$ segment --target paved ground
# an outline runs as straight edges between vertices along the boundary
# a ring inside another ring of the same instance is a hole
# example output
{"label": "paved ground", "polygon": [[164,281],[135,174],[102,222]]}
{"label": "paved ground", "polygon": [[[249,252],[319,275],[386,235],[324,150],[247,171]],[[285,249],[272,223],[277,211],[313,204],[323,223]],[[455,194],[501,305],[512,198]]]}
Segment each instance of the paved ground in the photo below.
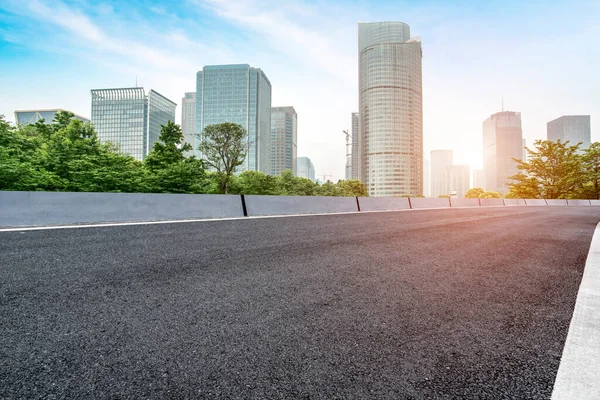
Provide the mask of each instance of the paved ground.
{"label": "paved ground", "polygon": [[550,397],[592,234],[600,218],[600,207],[461,209],[156,225],[0,233],[0,398],[268,398],[541,399]]}

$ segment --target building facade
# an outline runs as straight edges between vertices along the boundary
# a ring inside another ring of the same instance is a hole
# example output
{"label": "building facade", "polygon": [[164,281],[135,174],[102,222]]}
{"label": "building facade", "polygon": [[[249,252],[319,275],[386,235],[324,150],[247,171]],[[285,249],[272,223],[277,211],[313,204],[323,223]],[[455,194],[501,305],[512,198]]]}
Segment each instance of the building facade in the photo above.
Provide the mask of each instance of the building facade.
{"label": "building facade", "polygon": [[359,123],[360,180],[365,184],[370,196],[398,196],[406,194],[418,195],[423,193],[423,170],[422,87],[422,53],[420,38],[410,38],[410,29],[407,24],[400,22],[358,23],[359,76]]}
{"label": "building facade", "polygon": [[[52,124],[57,113],[61,111],[68,111],[59,108],[57,109],[46,109],[24,110],[18,110],[14,112],[15,117],[15,121],[17,125],[25,125],[34,124],[39,121],[44,120],[48,124]],[[88,118],[75,114],[74,113],[74,118],[86,123],[92,122]]]}
{"label": "building facade", "polygon": [[[237,171],[252,170],[260,171],[266,174],[271,174],[271,84],[263,71],[245,64],[223,65],[207,66],[197,73],[196,108],[196,132],[194,148],[198,148],[204,128],[209,125],[227,122],[239,124],[247,131],[246,143],[246,158]],[[198,150],[197,156],[202,157]]]}
{"label": "building facade", "polygon": [[547,123],[547,139],[553,141],[561,140],[563,142],[569,141],[571,145],[574,145],[581,142],[580,151],[588,148],[591,142],[591,122],[590,115],[571,115],[569,116],[562,116],[554,120]]}
{"label": "building facade", "polygon": [[474,169],[473,172],[473,182],[471,187],[474,188],[481,188],[485,190],[483,171],[482,169]]}
{"label": "building facade", "polygon": [[[182,100],[182,111],[181,128],[184,135],[184,139],[185,143],[189,143],[190,145],[194,146],[195,125],[196,119],[196,92],[186,92]],[[193,150],[197,150],[197,147],[191,151],[186,155],[193,155]]]}
{"label": "building facade", "polygon": [[449,170],[453,163],[453,150],[433,150],[430,154],[430,197],[437,197],[442,195],[446,196],[449,195],[450,186],[449,181]]}
{"label": "building facade", "polygon": [[360,180],[360,162],[359,141],[360,137],[359,128],[359,115],[356,111],[351,114],[351,172],[351,179],[356,180]]}
{"label": "building facade", "polygon": [[295,176],[297,173],[297,113],[293,107],[272,107],[271,112],[271,175],[279,176],[283,170],[292,170]]}
{"label": "building facade", "polygon": [[314,166],[310,158],[306,157],[297,157],[297,176],[309,179],[315,183],[315,171]]}
{"label": "building facade", "polygon": [[425,159],[423,161],[423,196],[428,197],[430,197],[430,165],[429,160]]}
{"label": "building facade", "polygon": [[91,122],[95,127],[99,139],[104,142],[111,142],[117,145],[121,152],[130,155],[138,160],[143,160],[148,154],[159,137],[162,125],[166,125],[170,121],[175,121],[176,104],[154,90],[150,90],[147,95],[143,88],[134,87],[132,88],[98,89],[91,90],[92,102]]}
{"label": "building facade", "polygon": [[523,155],[522,146],[522,134],[521,115],[519,112],[503,111],[492,115],[488,119],[483,122],[483,162],[484,184],[486,191],[494,191],[504,194],[509,191],[509,177],[518,173],[517,164],[513,159],[521,159]]}
{"label": "building facade", "polygon": [[457,197],[464,198],[465,193],[470,189],[470,169],[469,165],[452,165],[449,169],[449,175],[448,179],[450,192],[456,192]]}

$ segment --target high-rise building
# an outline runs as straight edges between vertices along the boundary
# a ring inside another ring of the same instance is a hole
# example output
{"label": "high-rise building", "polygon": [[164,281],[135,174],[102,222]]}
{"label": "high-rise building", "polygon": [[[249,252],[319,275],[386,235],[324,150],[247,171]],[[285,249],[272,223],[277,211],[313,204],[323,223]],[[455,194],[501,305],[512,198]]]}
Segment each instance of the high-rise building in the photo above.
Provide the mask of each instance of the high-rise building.
{"label": "high-rise building", "polygon": [[521,160],[525,162],[527,161],[527,155],[526,144],[526,140],[524,137],[522,140],[522,155]]}
{"label": "high-rise building", "polygon": [[271,107],[271,175],[279,176],[283,170],[292,170],[295,176],[297,173],[297,114],[293,107]]}
{"label": "high-rise building", "polygon": [[221,65],[207,66],[197,73],[196,108],[196,134],[194,147],[197,148],[200,142],[202,133],[206,126],[227,122],[239,124],[247,130],[246,144],[246,158],[237,171],[252,170],[260,171],[266,174],[271,174],[271,84],[267,77],[261,69],[251,67],[245,63],[234,65]]}
{"label": "high-rise building", "polygon": [[485,190],[483,171],[482,169],[474,169],[473,172],[473,182],[471,187],[474,188],[481,188]]}
{"label": "high-rise building", "polygon": [[423,161],[423,196],[428,197],[430,196],[430,167],[429,160],[428,160],[424,158]]}
{"label": "high-rise building", "polygon": [[359,132],[359,115],[356,111],[351,114],[351,153],[351,179],[356,180],[360,180],[360,163],[359,140],[360,139]]}
{"label": "high-rise building", "polygon": [[590,115],[571,115],[567,116],[562,116],[554,120],[547,123],[547,139],[553,141],[561,140],[563,142],[569,141],[571,145],[574,145],[581,142],[580,150],[583,150],[588,148],[591,142],[591,124]]}
{"label": "high-rise building", "polygon": [[422,52],[420,39],[416,37],[411,39],[409,26],[401,22],[358,23],[359,76],[359,122],[360,179],[365,184],[370,196],[399,196],[405,194],[422,194],[423,177],[422,82]]}
{"label": "high-rise building", "polygon": [[483,160],[484,182],[486,191],[495,191],[503,194],[508,191],[509,177],[518,173],[517,164],[513,159],[521,159],[523,154],[522,149],[522,136],[521,115],[519,112],[503,111],[492,115],[488,119],[483,122]]}
{"label": "high-rise building", "polygon": [[150,90],[147,95],[142,87],[135,87],[131,88],[99,89],[91,90],[92,101],[91,120],[101,141],[115,143],[123,153],[128,154],[139,160],[143,160],[148,154],[159,137],[162,125],[166,125],[170,121],[175,121],[176,104],[154,90]]}
{"label": "high-rise building", "polygon": [[[47,124],[52,124],[57,113],[61,111],[68,111],[58,108],[56,109],[45,109],[23,110],[18,110],[14,112],[15,117],[15,121],[17,125],[25,125],[34,124],[39,121],[43,119]],[[89,123],[91,121],[87,118],[76,114],[74,114],[74,118],[79,120],[85,123]]]}
{"label": "high-rise building", "polygon": [[315,183],[315,171],[314,166],[309,157],[297,157],[297,176],[309,179]]}
{"label": "high-rise building", "polygon": [[430,157],[430,197],[437,197],[441,195],[448,195],[450,190],[449,177],[449,170],[453,163],[453,150],[432,150]]}
{"label": "high-rise building", "polygon": [[[181,127],[184,137],[184,141],[190,145],[194,146],[195,125],[196,113],[196,92],[186,92],[182,100],[182,114]],[[195,148],[187,154],[192,155],[197,148]]]}
{"label": "high-rise building", "polygon": [[456,192],[458,198],[463,198],[465,194],[470,188],[470,169],[469,165],[453,165],[449,167],[449,174],[448,179],[450,192]]}

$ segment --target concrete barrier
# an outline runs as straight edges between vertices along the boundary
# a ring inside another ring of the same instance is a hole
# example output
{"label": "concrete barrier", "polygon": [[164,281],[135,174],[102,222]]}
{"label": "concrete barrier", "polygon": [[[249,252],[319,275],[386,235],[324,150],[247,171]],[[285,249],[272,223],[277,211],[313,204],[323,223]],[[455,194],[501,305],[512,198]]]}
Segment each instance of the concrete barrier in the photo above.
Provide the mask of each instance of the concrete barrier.
{"label": "concrete barrier", "polygon": [[480,198],[480,205],[483,206],[504,206],[504,204],[503,199],[495,198]]}
{"label": "concrete barrier", "polygon": [[479,205],[479,199],[473,198],[451,198],[450,201],[451,207],[478,207]]}
{"label": "concrete barrier", "polygon": [[441,208],[450,207],[450,203],[448,198],[410,198],[411,204],[413,209],[434,208]]}
{"label": "concrete barrier", "polygon": [[567,200],[567,205],[572,206],[589,206],[590,204],[590,200]]}
{"label": "concrete barrier", "polygon": [[138,221],[152,221],[178,219],[216,218],[229,217],[243,217],[243,211],[240,196],[234,195],[153,194],[113,193],[32,192],[0,191],[0,226],[36,226]]}
{"label": "concrete barrier", "polygon": [[410,209],[409,198],[378,197],[359,197],[358,200],[360,207],[360,211],[383,211],[387,210],[391,211],[396,210]]}
{"label": "concrete barrier", "polygon": [[523,199],[504,199],[504,205],[507,206],[525,206],[525,200]]}
{"label": "concrete barrier", "polygon": [[567,204],[567,200],[565,199],[546,199],[547,204],[550,206],[566,206]]}
{"label": "concrete barrier", "polygon": [[314,214],[325,213],[354,212],[358,212],[357,202],[355,197],[298,196],[274,196],[252,195],[246,195],[245,198],[246,207],[248,216],[286,215],[295,214]]}
{"label": "concrete barrier", "polygon": [[591,206],[600,206],[600,200],[589,200]]}
{"label": "concrete barrier", "polygon": [[529,206],[545,206],[547,205],[546,200],[542,199],[525,199],[526,205]]}

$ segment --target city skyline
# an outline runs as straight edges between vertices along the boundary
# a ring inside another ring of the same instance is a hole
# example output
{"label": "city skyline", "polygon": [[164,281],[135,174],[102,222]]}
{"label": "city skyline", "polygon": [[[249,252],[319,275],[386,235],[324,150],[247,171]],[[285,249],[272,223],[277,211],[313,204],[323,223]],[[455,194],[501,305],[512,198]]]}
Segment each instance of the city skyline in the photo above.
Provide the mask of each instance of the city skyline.
{"label": "city skyline", "polygon": [[[251,1],[237,4],[220,1],[198,1],[183,7],[162,2],[139,3],[134,1],[125,7],[113,7],[110,3],[58,2],[8,0],[0,6],[0,74],[4,92],[0,102],[0,112],[10,120],[15,110],[58,107],[86,116],[90,111],[89,89],[96,87],[131,87],[137,79],[141,86],[155,89],[170,99],[178,99],[195,88],[193,74],[205,64],[245,63],[260,66],[273,82],[273,104],[292,104],[303,117],[298,128],[303,133],[298,143],[299,153],[309,155],[318,167],[317,175],[330,174],[343,179],[345,150],[342,130],[351,128],[347,115],[358,108],[357,89],[356,21],[400,20],[407,23],[423,38],[424,153],[436,148],[453,148],[457,163],[467,163],[473,168],[481,167],[481,120],[499,109],[502,94],[507,108],[520,110],[523,117],[523,134],[528,143],[545,138],[547,122],[561,115],[583,114],[597,120],[600,106],[596,93],[600,92],[592,67],[600,61],[598,52],[591,51],[600,29],[594,22],[600,10],[600,4],[592,1],[561,2],[542,7],[532,2],[482,3],[468,2],[456,7],[433,1],[419,5],[376,2],[369,6],[330,2],[314,5],[301,2],[271,9]],[[548,31],[545,21],[559,18],[567,29]],[[325,16],[333,13],[341,20],[332,31]],[[599,139],[598,125],[593,125],[591,133],[592,142]],[[568,57],[555,57],[557,48],[567,49]],[[537,18],[532,21],[519,17],[535,13]],[[176,122],[181,122],[178,108]]]}

